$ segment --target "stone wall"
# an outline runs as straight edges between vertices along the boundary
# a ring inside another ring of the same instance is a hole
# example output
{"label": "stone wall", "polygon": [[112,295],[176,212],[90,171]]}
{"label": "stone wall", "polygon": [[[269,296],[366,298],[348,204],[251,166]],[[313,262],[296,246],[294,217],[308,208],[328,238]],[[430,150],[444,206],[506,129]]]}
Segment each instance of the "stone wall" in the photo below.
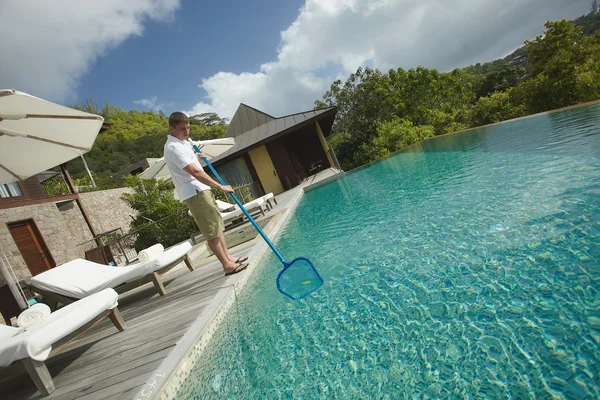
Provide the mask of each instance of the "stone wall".
{"label": "stone wall", "polygon": [[[76,258],[84,258],[84,253],[77,245],[92,240],[93,237],[76,202],[72,201],[58,203],[48,203],[4,209],[0,209],[0,247],[5,253],[19,280],[30,281],[31,275],[26,264],[8,228],[9,223],[25,220],[33,220],[57,265],[67,262]],[[130,208],[120,197],[123,193],[133,192],[128,188],[115,189],[81,194],[79,195],[97,233],[101,233],[119,227],[126,233],[129,229],[130,215],[135,215],[136,211]],[[0,275],[0,285],[4,284],[4,278]]]}
{"label": "stone wall", "polygon": [[129,188],[119,188],[107,190],[84,193],[80,193],[80,197],[97,233],[98,234],[118,228],[122,228],[124,234],[129,231],[129,225],[132,220],[131,216],[135,217],[137,212],[128,205],[121,199],[121,195],[125,193],[133,193],[133,189]]}
{"label": "stone wall", "polygon": [[[31,275],[19,250],[10,233],[8,225],[13,222],[25,220],[33,220],[56,264],[64,263],[74,258],[83,257],[76,245],[93,238],[74,200],[60,204],[48,203],[0,210],[0,247],[5,253],[19,280],[29,281]],[[4,278],[0,275],[0,284],[4,284]]]}
{"label": "stone wall", "polygon": [[[93,239],[91,232],[84,219],[80,209],[75,201],[69,201],[58,203],[48,203],[4,209],[0,209],[0,248],[5,254],[19,281],[30,282],[31,274],[9,230],[10,223],[26,220],[33,220],[39,231],[54,261],[58,265],[77,258],[84,258],[84,253],[78,245]],[[124,233],[128,231],[131,219],[130,215],[136,216],[136,211],[130,208],[121,198],[122,193],[131,193],[133,189],[124,188],[79,194],[97,234],[117,228],[122,228]],[[0,273],[0,285],[5,285],[5,279]],[[0,316],[0,323],[4,322]]]}

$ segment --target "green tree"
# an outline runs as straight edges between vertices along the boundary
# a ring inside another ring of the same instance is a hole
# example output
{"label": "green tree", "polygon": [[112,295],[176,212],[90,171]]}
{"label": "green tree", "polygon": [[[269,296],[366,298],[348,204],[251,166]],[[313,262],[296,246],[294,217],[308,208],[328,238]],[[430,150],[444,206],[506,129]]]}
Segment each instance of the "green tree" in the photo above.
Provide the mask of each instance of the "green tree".
{"label": "green tree", "polygon": [[[132,176],[127,176],[127,186],[134,188],[134,193],[125,193],[121,197],[129,206],[139,212],[130,224],[131,232],[146,228],[140,231],[136,240],[136,247],[138,251],[148,246],[148,244],[158,242],[168,247],[188,239],[195,228],[186,212],[186,206],[174,198],[174,184],[163,181],[151,180],[145,180]],[[171,216],[166,221],[165,218]]]}
{"label": "green tree", "polygon": [[[86,156],[88,164],[94,175],[101,174],[112,179],[112,183],[106,183],[114,188],[126,183],[116,174],[121,170],[145,158],[155,158],[162,157],[164,144],[168,133],[168,118],[163,114],[148,111],[142,112],[135,110],[126,111],[106,104],[102,109],[89,100],[88,102],[75,108],[103,115],[110,128],[99,134],[92,149]],[[205,140],[219,138],[223,136],[227,128],[225,121],[213,113],[192,117],[190,136],[193,140]],[[75,179],[83,179],[86,173],[83,164],[80,160],[76,159],[69,162],[68,167],[71,174]]]}
{"label": "green tree", "polygon": [[196,125],[211,126],[220,125],[222,126],[227,124],[227,118],[220,118],[217,113],[212,112],[205,113],[194,115],[189,117],[190,125]]}
{"label": "green tree", "polygon": [[526,70],[523,66],[505,65],[501,69],[488,73],[484,78],[476,92],[478,98],[485,97],[497,92],[503,92],[521,83],[526,78]]}
{"label": "green tree", "polygon": [[368,68],[360,68],[345,81],[336,80],[320,101],[315,102],[316,107],[337,106],[338,112],[332,133],[328,139],[344,169],[354,168],[384,154],[395,151],[405,145],[400,138],[415,138],[423,127],[432,128],[435,135],[452,132],[470,127],[497,122],[531,113],[558,108],[600,98],[600,14],[591,13],[572,22],[560,21],[547,23],[544,33],[503,59],[443,73],[422,67],[408,70],[393,69],[386,73]]}
{"label": "green tree", "polygon": [[392,70],[385,74],[377,70],[359,68],[344,84],[339,80],[334,82],[321,101],[316,102],[317,107],[328,106],[338,106],[338,114],[329,142],[335,151],[344,169],[352,168],[373,160],[374,153],[369,151],[370,145],[378,134],[379,123],[397,118],[409,120],[416,126],[432,126],[436,135],[465,128],[465,111],[475,99],[473,88],[476,77],[473,73],[457,70],[446,73],[440,73],[436,70],[420,67],[406,71],[401,68]]}
{"label": "green tree", "polygon": [[526,41],[526,49],[529,55],[529,78],[523,84],[522,92],[527,93],[525,100],[529,112],[539,112],[563,107],[598,98],[600,94],[593,86],[582,91],[582,86],[599,78],[598,71],[597,53],[600,42],[600,33],[590,37],[584,37],[582,28],[573,23],[563,20],[554,22],[547,22],[544,34],[531,41]]}
{"label": "green tree", "polygon": [[489,96],[480,98],[470,111],[471,125],[478,126],[495,123],[525,115],[524,105],[516,106],[511,102],[511,96],[509,92],[496,92]]}
{"label": "green tree", "polygon": [[409,120],[401,118],[396,118],[379,124],[377,131],[377,135],[374,139],[370,151],[373,159],[382,157],[430,137],[433,137],[435,132],[434,127],[426,125],[422,126],[416,126]]}
{"label": "green tree", "polygon": [[358,68],[357,72],[351,74],[344,84],[340,80],[336,80],[324,95],[322,101],[315,102],[316,108],[332,106],[338,107],[335,125],[331,136],[330,143],[340,160],[345,170],[369,161],[362,152],[358,151],[364,143],[369,143],[376,134],[377,126],[377,121],[386,119],[389,113],[384,102],[389,91],[387,79],[380,71],[368,68]]}

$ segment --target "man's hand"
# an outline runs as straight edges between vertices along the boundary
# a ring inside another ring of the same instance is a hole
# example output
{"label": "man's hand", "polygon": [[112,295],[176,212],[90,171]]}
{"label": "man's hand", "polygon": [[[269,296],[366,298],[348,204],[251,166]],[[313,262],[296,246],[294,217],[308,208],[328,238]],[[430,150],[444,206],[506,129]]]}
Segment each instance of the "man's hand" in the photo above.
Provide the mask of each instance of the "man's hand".
{"label": "man's hand", "polygon": [[226,193],[233,193],[234,191],[234,190],[231,185],[227,185],[225,186],[221,185],[221,187],[219,189]]}

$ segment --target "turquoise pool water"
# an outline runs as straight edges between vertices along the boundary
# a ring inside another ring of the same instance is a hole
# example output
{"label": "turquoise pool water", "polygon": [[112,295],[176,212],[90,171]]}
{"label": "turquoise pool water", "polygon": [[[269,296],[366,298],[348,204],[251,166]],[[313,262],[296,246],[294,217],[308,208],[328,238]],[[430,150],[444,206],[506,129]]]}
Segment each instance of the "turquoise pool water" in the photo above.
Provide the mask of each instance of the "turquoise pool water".
{"label": "turquoise pool water", "polygon": [[251,276],[250,285],[241,293],[178,398],[281,399],[512,398],[600,398],[600,106],[596,105],[515,121],[491,127],[436,138],[387,159],[348,174],[345,178],[306,194],[277,244],[284,257],[309,256],[322,274],[326,284],[304,300],[294,302],[279,294],[274,282],[282,264],[273,256]]}

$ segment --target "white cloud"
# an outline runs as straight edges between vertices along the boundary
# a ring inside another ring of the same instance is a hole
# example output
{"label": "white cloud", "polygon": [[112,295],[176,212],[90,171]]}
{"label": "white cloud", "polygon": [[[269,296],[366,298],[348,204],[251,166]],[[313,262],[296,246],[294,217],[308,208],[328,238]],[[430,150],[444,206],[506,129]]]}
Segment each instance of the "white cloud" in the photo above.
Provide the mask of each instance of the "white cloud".
{"label": "white cloud", "polygon": [[0,87],[18,89],[53,101],[67,101],[72,99],[80,78],[86,74],[95,60],[130,37],[143,34],[143,23],[149,19],[159,21],[170,20],[179,5],[179,0],[112,0],[92,1],[70,0],[3,0],[0,5],[0,52],[2,59],[0,66]]}
{"label": "white cloud", "polygon": [[158,97],[155,95],[153,95],[148,98],[144,98],[139,100],[133,101],[133,102],[151,110],[157,111],[158,112],[159,110],[163,110],[167,107],[168,107],[174,104],[171,102],[163,103],[158,101]]}
{"label": "white cloud", "polygon": [[306,0],[296,20],[282,33],[277,60],[262,65],[260,71],[240,73],[220,72],[203,80],[199,86],[207,92],[206,100],[195,105],[188,113],[216,112],[223,117],[232,117],[239,103],[243,102],[276,116],[312,109],[314,100],[319,99],[338,76],[346,77],[360,66],[368,65],[384,70],[400,67],[407,69],[420,65],[444,71],[501,58],[523,44],[524,40],[541,34],[545,21],[566,18],[570,19],[589,12],[589,0]]}

